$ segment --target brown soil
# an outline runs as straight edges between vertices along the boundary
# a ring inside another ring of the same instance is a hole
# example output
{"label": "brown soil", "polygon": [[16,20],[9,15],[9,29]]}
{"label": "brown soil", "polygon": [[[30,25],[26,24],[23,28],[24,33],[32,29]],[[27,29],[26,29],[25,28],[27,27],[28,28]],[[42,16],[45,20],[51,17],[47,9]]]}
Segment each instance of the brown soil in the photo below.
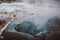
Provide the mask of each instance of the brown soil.
{"label": "brown soil", "polygon": [[4,31],[2,35],[4,36],[4,39],[2,40],[33,40],[33,38],[25,36],[20,34],[14,33],[12,32]]}
{"label": "brown soil", "polygon": [[4,21],[0,23],[0,29],[1,29],[9,22]]}

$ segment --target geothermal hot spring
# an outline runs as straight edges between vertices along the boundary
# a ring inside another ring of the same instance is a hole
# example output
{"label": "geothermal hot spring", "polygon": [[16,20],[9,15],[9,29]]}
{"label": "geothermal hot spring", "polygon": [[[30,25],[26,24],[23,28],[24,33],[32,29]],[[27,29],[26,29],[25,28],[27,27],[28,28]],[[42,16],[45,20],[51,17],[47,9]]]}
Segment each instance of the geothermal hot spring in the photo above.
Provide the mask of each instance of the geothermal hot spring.
{"label": "geothermal hot spring", "polygon": [[[1,15],[0,16],[2,15],[6,15],[7,14],[7,16],[12,17],[13,18],[13,15],[16,15],[15,19],[16,18],[16,20],[13,22],[10,23],[10,25],[7,28],[6,30],[11,32],[16,32],[16,33],[26,33],[26,34],[29,34],[34,36],[34,35],[40,35],[45,33],[49,31],[53,31],[52,29],[54,29],[54,26],[59,24],[57,22],[60,22],[60,0],[17,0],[17,2],[13,2],[13,3],[2,3],[0,4],[0,12],[1,12]],[[58,31],[58,28],[56,29]],[[57,21],[55,22],[55,21]],[[52,27],[53,26],[53,28]],[[6,14],[5,13],[6,13]],[[54,31],[55,31],[55,30]]]}

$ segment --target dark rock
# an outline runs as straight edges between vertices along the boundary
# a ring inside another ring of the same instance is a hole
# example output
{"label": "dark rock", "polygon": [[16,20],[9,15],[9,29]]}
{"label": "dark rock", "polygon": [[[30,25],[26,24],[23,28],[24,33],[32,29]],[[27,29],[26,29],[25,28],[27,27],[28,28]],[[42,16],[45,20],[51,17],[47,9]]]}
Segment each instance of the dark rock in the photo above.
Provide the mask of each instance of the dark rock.
{"label": "dark rock", "polygon": [[60,33],[52,33],[48,35],[45,37],[45,40],[60,40]]}
{"label": "dark rock", "polygon": [[47,29],[50,31],[59,32],[60,30],[60,19],[56,17],[54,18],[49,19],[47,23],[46,24]]}
{"label": "dark rock", "polygon": [[24,36],[24,35],[12,32],[4,31],[2,34],[3,38],[4,36],[3,40],[33,40],[33,38],[31,37]]}

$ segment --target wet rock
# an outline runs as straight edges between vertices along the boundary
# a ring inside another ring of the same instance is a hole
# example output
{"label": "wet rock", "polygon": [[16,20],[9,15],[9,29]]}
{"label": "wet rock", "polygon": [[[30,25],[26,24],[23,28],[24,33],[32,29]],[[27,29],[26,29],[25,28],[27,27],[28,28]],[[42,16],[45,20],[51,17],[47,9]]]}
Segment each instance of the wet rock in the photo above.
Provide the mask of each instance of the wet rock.
{"label": "wet rock", "polygon": [[52,31],[55,32],[59,32],[60,30],[60,19],[56,17],[54,18],[49,19],[46,25],[47,29],[52,32]]}
{"label": "wet rock", "polygon": [[36,36],[35,36],[34,40],[45,40],[45,35],[43,33],[42,35]]}
{"label": "wet rock", "polygon": [[31,37],[28,37],[21,34],[16,33],[12,32],[4,31],[2,35],[4,37],[3,40],[35,40]]}
{"label": "wet rock", "polygon": [[60,40],[60,33],[50,33],[52,34],[48,34],[48,36],[46,36],[45,40]]}

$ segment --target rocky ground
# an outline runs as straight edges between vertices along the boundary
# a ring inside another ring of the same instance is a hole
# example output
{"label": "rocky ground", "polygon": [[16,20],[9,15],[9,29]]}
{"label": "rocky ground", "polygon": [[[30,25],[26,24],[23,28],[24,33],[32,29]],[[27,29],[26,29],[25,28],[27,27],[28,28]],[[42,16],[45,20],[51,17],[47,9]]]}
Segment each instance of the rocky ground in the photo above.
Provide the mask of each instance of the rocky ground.
{"label": "rocky ground", "polygon": [[46,35],[48,36],[44,35],[36,36],[32,38],[33,37],[28,37],[23,35],[11,32],[4,31],[2,35],[4,37],[3,40],[60,40],[60,33],[52,33]]}

